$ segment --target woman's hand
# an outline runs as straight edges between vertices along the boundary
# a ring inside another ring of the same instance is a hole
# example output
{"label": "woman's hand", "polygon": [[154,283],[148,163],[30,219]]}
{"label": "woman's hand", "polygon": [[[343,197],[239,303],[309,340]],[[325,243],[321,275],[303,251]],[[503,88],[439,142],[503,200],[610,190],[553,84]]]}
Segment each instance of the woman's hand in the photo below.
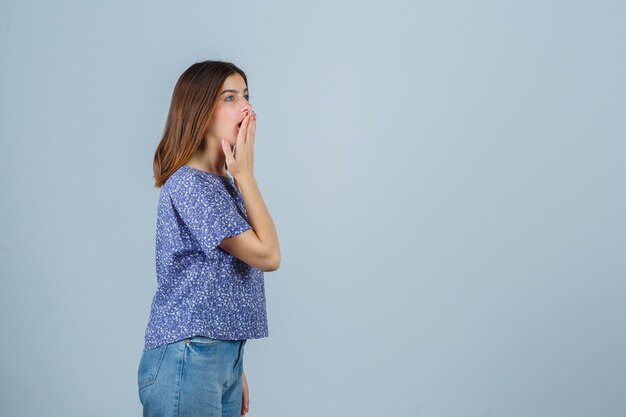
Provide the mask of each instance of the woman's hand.
{"label": "woman's hand", "polygon": [[245,376],[245,372],[242,371],[242,407],[240,417],[244,417],[247,412],[248,414],[249,410],[249,394],[247,381]]}
{"label": "woman's hand", "polygon": [[233,152],[227,142],[222,137],[222,148],[225,155],[228,170],[235,179],[246,176],[253,176],[253,157],[254,143],[256,124],[256,114],[252,109],[244,119],[238,133],[237,140]]}

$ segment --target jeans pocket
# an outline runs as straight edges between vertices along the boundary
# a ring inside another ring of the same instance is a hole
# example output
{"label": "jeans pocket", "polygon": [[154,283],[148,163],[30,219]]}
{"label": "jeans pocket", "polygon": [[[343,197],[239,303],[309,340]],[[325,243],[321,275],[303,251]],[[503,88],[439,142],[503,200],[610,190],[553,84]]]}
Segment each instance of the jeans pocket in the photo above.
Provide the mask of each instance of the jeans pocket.
{"label": "jeans pocket", "polygon": [[210,338],[202,336],[195,336],[188,339],[188,343],[194,345],[201,345],[203,346],[219,344],[222,340]]}
{"label": "jeans pocket", "polygon": [[141,389],[154,383],[158,374],[165,352],[167,348],[167,344],[144,351],[142,355],[138,369],[138,389]]}

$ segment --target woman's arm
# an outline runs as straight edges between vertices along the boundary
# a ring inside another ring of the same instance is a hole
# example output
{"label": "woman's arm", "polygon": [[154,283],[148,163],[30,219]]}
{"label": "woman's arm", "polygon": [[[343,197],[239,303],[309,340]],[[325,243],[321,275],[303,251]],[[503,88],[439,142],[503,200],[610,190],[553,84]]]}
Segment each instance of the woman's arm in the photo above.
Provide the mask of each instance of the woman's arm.
{"label": "woman's arm", "polygon": [[260,193],[253,171],[253,164],[254,140],[256,124],[256,114],[253,112],[244,118],[238,136],[234,154],[224,139],[222,139],[222,148],[225,155],[227,165],[233,176],[242,196],[248,217],[248,221],[254,231],[247,231],[235,236],[222,240],[220,247],[240,259],[252,265],[259,265],[264,270],[274,270],[279,268],[281,255],[277,233],[273,221]]}
{"label": "woman's arm", "polygon": [[273,269],[278,269],[280,262],[280,250],[278,236],[272,219],[259,190],[256,180],[253,175],[240,177],[239,181],[242,196],[248,217],[249,222],[265,250],[264,251],[270,261],[270,265],[273,265]]}
{"label": "woman's arm", "polygon": [[245,376],[245,372],[242,371],[242,407],[240,416],[242,417],[247,413],[249,412],[249,393],[247,380]]}

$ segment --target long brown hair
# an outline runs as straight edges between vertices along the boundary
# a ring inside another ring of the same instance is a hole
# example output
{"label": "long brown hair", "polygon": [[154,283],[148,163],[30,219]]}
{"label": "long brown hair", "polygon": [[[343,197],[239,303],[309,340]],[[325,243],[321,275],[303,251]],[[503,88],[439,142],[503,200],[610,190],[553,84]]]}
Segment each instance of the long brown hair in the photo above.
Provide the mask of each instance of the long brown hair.
{"label": "long brown hair", "polygon": [[210,126],[210,120],[217,102],[220,88],[228,77],[235,73],[239,73],[247,84],[247,78],[244,72],[235,65],[229,62],[207,60],[193,64],[180,76],[174,88],[169,111],[161,140],[155,152],[153,165],[155,186],[160,187],[165,183],[169,176],[188,161],[196,151],[204,149],[206,136]]}

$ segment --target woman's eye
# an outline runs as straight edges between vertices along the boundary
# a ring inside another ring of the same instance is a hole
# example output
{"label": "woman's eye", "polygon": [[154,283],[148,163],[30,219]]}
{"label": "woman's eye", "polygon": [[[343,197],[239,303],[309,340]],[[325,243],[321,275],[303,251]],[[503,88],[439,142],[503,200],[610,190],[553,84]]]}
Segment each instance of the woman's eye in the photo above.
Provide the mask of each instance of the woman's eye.
{"label": "woman's eye", "polygon": [[[236,96],[230,95],[228,96],[227,96],[225,100],[228,101],[233,101],[228,99],[234,98]],[[249,100],[249,95],[244,95],[244,97],[248,102]]]}

